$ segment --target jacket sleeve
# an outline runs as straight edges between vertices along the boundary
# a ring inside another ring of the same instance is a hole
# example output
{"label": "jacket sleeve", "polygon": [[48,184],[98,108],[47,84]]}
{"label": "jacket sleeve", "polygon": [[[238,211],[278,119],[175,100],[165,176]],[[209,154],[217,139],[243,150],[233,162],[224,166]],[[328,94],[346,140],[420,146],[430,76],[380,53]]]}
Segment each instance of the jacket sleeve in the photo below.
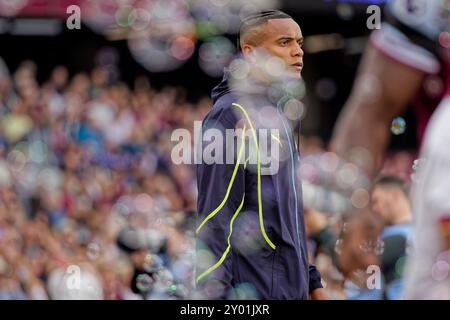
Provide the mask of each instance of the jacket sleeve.
{"label": "jacket sleeve", "polygon": [[321,288],[323,288],[321,281],[321,275],[320,273],[315,266],[310,264],[309,267],[309,293],[310,293],[316,289]]}
{"label": "jacket sleeve", "polygon": [[[196,229],[196,249],[197,253],[196,266],[196,281],[197,289],[201,291],[208,283],[219,290],[213,290],[205,299],[217,299],[226,298],[227,293],[233,285],[232,251],[229,242],[232,218],[243,205],[245,189],[245,172],[243,164],[236,164],[238,154],[237,145],[238,137],[232,136],[233,144],[227,143],[225,129],[234,129],[236,121],[233,115],[222,112],[218,115],[209,117],[203,122],[202,129],[203,141],[208,139],[207,130],[214,129],[210,132],[222,135],[222,141],[215,139],[209,143],[204,141],[201,148],[203,152],[203,160],[197,167],[198,207]],[[217,152],[222,160],[211,163],[207,158],[211,154],[217,157]],[[232,163],[226,163],[228,152],[235,152]],[[210,151],[213,143],[222,150]]]}

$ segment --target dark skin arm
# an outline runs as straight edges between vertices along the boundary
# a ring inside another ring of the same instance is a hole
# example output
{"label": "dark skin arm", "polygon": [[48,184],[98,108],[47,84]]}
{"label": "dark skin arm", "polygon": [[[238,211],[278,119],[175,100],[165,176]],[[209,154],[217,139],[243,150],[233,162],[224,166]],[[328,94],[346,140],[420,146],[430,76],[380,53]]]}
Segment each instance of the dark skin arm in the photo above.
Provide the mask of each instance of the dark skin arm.
{"label": "dark skin arm", "polygon": [[356,163],[368,177],[373,178],[379,168],[382,159],[390,140],[390,134],[389,129],[393,118],[402,114],[419,89],[425,74],[408,66],[403,65],[387,57],[375,48],[369,45],[361,62],[352,92],[339,117],[335,127],[330,147],[335,152],[344,159],[348,158],[349,152],[356,147],[362,147],[369,151],[373,161],[366,161],[362,163]]}
{"label": "dark skin arm", "polygon": [[[340,115],[336,124],[330,147],[338,156],[358,166],[371,182],[376,175],[381,165],[383,157],[390,141],[390,126],[393,119],[403,113],[419,89],[425,75],[423,72],[397,62],[387,57],[369,44],[361,62],[352,92]],[[342,253],[339,258],[341,269],[345,275],[357,269],[364,268],[374,263],[378,260],[373,252],[364,253],[360,248],[360,244],[369,238],[373,240],[376,235],[373,230],[381,230],[376,220],[366,210],[366,214],[356,214],[349,221],[349,232],[344,236],[342,249]],[[350,159],[349,154],[355,146],[366,149],[370,155],[370,159]]]}

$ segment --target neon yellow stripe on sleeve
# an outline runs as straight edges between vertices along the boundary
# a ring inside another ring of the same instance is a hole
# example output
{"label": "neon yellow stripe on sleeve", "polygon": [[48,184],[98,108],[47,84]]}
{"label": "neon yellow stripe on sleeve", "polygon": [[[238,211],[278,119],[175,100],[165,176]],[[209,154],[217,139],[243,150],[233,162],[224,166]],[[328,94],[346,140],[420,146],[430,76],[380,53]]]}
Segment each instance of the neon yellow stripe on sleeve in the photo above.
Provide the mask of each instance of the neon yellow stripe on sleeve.
{"label": "neon yellow stripe on sleeve", "polygon": [[244,151],[245,143],[245,134],[246,126],[244,126],[242,137],[241,139],[242,141],[235,166],[224,198],[218,207],[209,214],[202,222],[196,230],[196,234],[198,234],[204,225],[220,211],[226,203],[227,201],[237,173],[242,155]]}
{"label": "neon yellow stripe on sleeve", "polygon": [[230,241],[233,230],[233,225],[234,221],[240,212],[243,206],[245,197],[245,193],[239,206],[233,216],[230,222],[230,230],[228,235],[227,242],[228,245],[225,251],[222,255],[218,262],[209,268],[207,270],[197,277],[196,281],[198,282],[202,280],[203,278],[216,269],[223,263],[231,248],[231,243]]}
{"label": "neon yellow stripe on sleeve", "polygon": [[253,133],[253,136],[257,150],[257,177],[258,199],[258,204],[259,218],[261,231],[265,240],[274,251],[276,248],[275,244],[269,239],[266,233],[263,221],[262,203],[261,180],[261,170],[259,150],[258,139],[257,141],[256,133],[248,114],[242,106],[236,103],[231,104],[240,109],[244,115]]}

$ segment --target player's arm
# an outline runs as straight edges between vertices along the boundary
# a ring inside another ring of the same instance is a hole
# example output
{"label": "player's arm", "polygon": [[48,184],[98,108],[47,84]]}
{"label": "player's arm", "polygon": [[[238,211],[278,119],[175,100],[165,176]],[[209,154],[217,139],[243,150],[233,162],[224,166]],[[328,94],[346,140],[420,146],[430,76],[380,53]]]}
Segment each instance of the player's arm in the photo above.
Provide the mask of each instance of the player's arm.
{"label": "player's arm", "polygon": [[[232,262],[230,250],[230,241],[234,217],[239,213],[244,203],[245,183],[245,170],[241,159],[235,159],[243,154],[237,150],[237,137],[234,137],[234,144],[229,148],[226,139],[226,129],[234,129],[236,121],[232,117],[232,112],[224,112],[213,117],[204,122],[202,129],[205,136],[210,128],[221,133],[223,138],[222,150],[215,150],[223,155],[220,162],[211,162],[204,158],[202,163],[197,166],[198,202],[198,215],[196,231],[197,249],[196,274],[196,285],[199,290],[207,289],[209,284],[220,283],[223,289],[215,295],[206,297],[214,299],[224,299],[233,282]],[[227,163],[227,152],[234,151],[234,163]],[[209,144],[204,142],[203,149],[204,154]]]}
{"label": "player's arm", "polygon": [[392,59],[370,44],[367,48],[360,66],[351,95],[337,121],[330,148],[347,161],[350,151],[356,147],[362,147],[369,151],[372,157],[371,161],[357,164],[369,178],[373,178],[380,164],[384,153],[390,141],[390,125],[393,119],[404,112],[408,104],[417,92],[424,77],[425,73],[410,66],[398,62]]}
{"label": "player's arm", "polygon": [[[360,66],[351,95],[342,112],[337,122],[330,147],[341,158],[356,165],[371,182],[381,165],[382,159],[390,140],[390,127],[392,120],[403,112],[418,90],[424,77],[425,73],[408,65],[400,63],[392,59],[370,44],[367,48]],[[363,253],[360,248],[363,241],[374,241],[379,235],[380,228],[377,222],[368,211],[367,214],[359,214],[348,221],[348,232],[343,235],[342,252],[337,258],[342,272],[348,276],[354,270],[374,264],[380,264],[378,258],[373,252]],[[352,149],[357,147],[367,149],[371,157],[370,159],[355,159],[350,156]]]}

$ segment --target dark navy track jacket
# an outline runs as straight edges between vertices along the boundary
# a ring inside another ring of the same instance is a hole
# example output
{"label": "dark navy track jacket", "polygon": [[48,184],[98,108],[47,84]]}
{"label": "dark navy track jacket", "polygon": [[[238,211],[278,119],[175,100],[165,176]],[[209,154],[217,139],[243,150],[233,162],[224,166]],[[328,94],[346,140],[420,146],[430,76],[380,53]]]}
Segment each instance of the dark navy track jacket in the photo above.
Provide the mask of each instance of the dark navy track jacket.
{"label": "dark navy track jacket", "polygon": [[[196,283],[198,289],[206,288],[208,283],[219,282],[224,288],[219,295],[211,298],[229,298],[230,289],[245,284],[254,288],[261,299],[306,299],[312,290],[321,287],[320,275],[317,269],[308,263],[307,244],[303,212],[301,185],[298,173],[299,155],[292,131],[292,126],[282,110],[287,100],[282,91],[267,90],[264,86],[257,86],[252,89],[230,88],[228,81],[229,74],[226,70],[222,82],[213,89],[212,96],[214,104],[202,123],[202,134],[212,128],[221,132],[226,136],[225,129],[234,129],[238,126],[253,126],[256,132],[275,122],[279,133],[278,137],[268,134],[270,143],[279,143],[281,154],[277,173],[261,175],[256,164],[232,164],[202,163],[197,165],[198,203],[197,230],[197,252]],[[224,159],[227,147],[223,141]],[[204,143],[201,150],[205,151],[208,145]]]}

